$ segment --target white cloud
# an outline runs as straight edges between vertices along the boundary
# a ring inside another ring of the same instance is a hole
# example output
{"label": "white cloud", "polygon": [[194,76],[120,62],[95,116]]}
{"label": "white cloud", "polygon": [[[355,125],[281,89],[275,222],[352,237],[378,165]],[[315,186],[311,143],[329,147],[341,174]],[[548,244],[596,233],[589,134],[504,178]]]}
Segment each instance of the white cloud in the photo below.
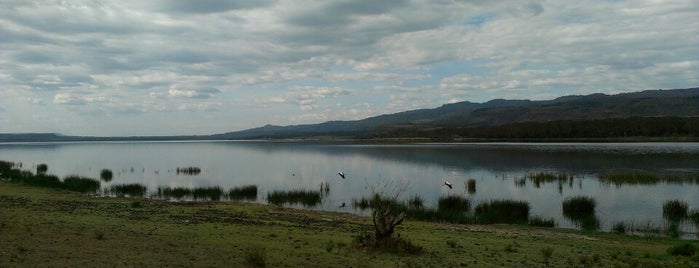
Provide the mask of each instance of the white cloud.
{"label": "white cloud", "polygon": [[[235,126],[256,126],[275,122],[316,123],[323,120],[346,119],[416,108],[427,108],[458,100],[483,101],[496,98],[552,98],[560,95],[694,87],[699,85],[699,2],[635,0],[579,2],[563,1],[425,1],[421,0],[369,1],[307,1],[302,4],[292,0],[236,1],[57,1],[11,1],[0,1],[0,54],[0,103],[5,118],[31,113],[39,118],[78,117],[87,124],[125,124],[133,116],[154,120],[147,129],[179,134],[175,124],[185,112],[197,117],[204,113],[217,122],[198,122],[203,133],[230,131],[236,129],[206,129],[211,126],[224,126],[232,115],[239,116]],[[18,128],[2,121],[0,132]],[[13,98],[27,100],[25,105],[10,105]],[[43,127],[67,128],[48,120]],[[100,116],[122,116],[124,120],[104,120]],[[94,131],[127,129],[123,127],[100,127]]]}

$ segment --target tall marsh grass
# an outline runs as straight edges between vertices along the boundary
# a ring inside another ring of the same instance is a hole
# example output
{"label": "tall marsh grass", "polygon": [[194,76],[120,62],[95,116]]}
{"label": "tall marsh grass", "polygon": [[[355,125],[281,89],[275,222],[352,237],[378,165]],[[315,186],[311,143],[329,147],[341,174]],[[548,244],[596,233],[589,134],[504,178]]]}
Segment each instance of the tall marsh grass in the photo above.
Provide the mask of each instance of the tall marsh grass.
{"label": "tall marsh grass", "polygon": [[601,183],[609,185],[613,184],[618,187],[625,184],[630,185],[652,185],[663,182],[664,183],[673,183],[677,184],[688,183],[692,183],[699,184],[699,175],[686,175],[684,176],[667,174],[661,175],[648,172],[612,172],[598,175],[598,179]]}
{"label": "tall marsh grass", "polygon": [[535,173],[526,175],[526,178],[532,182],[536,188],[540,188],[541,183],[548,183],[557,182],[561,184],[565,182],[571,182],[574,176],[562,173],[555,174],[557,173],[544,172]]}
{"label": "tall marsh grass", "polygon": [[569,197],[564,200],[562,204],[562,211],[564,216],[570,218],[574,219],[587,217],[595,214],[596,202],[594,198],[585,196],[576,196],[574,197]]}
{"label": "tall marsh grass", "polygon": [[228,195],[229,199],[239,201],[243,200],[250,201],[255,201],[257,200],[258,192],[257,185],[245,185],[243,186],[235,187],[229,190]]}
{"label": "tall marsh grass", "polygon": [[441,196],[438,201],[438,210],[454,210],[466,212],[469,212],[471,205],[471,201],[467,198],[461,196],[455,195],[449,195],[445,196]]}
{"label": "tall marsh grass", "polygon": [[506,200],[492,200],[489,202],[484,202],[477,205],[474,210],[474,214],[479,222],[488,224],[491,223],[500,223],[523,224],[529,223],[528,222],[530,207],[528,202],[524,201]]}
{"label": "tall marsh grass", "polygon": [[268,202],[275,205],[292,204],[301,204],[306,207],[312,207],[317,205],[321,203],[322,196],[320,191],[306,190],[290,190],[286,191],[276,190],[268,193],[267,198]]}
{"label": "tall marsh grass", "polygon": [[74,175],[70,175],[65,177],[63,181],[64,188],[72,191],[83,192],[83,193],[96,192],[100,189],[100,182],[96,179]]}
{"label": "tall marsh grass", "polygon": [[107,169],[102,169],[100,173],[100,177],[103,181],[107,182],[111,181],[113,177],[113,173],[111,170]]}
{"label": "tall marsh grass", "polygon": [[663,217],[670,221],[681,221],[687,218],[688,214],[688,203],[684,201],[678,200],[667,200],[663,205]]}
{"label": "tall marsh grass", "polygon": [[111,185],[109,192],[118,196],[142,197],[147,193],[147,187],[141,184],[137,183],[128,184]]}

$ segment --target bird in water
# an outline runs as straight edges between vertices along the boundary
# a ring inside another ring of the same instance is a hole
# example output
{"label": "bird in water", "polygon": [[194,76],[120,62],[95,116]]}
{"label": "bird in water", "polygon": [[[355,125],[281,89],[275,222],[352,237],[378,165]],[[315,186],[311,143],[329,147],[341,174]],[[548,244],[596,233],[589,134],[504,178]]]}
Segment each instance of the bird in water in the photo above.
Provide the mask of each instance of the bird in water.
{"label": "bird in water", "polygon": [[340,208],[344,208],[346,205],[344,201],[339,207]]}
{"label": "bird in water", "polygon": [[449,181],[445,181],[443,185],[445,185],[449,187],[451,190],[453,188],[451,183]]}
{"label": "bird in water", "polygon": [[336,174],[338,175],[343,179],[345,179],[346,174],[343,172],[341,171]]}

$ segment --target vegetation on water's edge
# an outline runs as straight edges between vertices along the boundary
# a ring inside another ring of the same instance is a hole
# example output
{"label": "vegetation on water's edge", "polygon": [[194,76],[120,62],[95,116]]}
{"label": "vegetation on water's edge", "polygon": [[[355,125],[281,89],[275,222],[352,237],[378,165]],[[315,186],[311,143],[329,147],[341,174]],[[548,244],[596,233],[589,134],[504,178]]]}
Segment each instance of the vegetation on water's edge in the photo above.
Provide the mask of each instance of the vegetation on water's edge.
{"label": "vegetation on water's edge", "polygon": [[243,186],[235,187],[229,190],[228,195],[230,200],[234,200],[241,201],[239,200],[253,201],[257,200],[258,192],[257,186],[255,185],[245,185]]}
{"label": "vegetation on water's edge", "polygon": [[630,117],[590,120],[561,120],[546,122],[530,122],[514,123],[495,126],[475,127],[430,127],[424,128],[412,125],[388,126],[380,128],[368,134],[360,135],[366,139],[393,138],[423,137],[432,140],[451,141],[458,140],[507,141],[566,141],[571,140],[606,141],[610,140],[633,141],[696,141],[699,136],[699,117]]}
{"label": "vegetation on water's edge", "polygon": [[[537,228],[518,225],[483,225],[438,224],[409,220],[395,230],[408,242],[392,247],[393,251],[377,251],[358,246],[366,233],[372,229],[371,219],[350,214],[292,209],[257,204],[224,202],[169,202],[153,199],[117,198],[92,198],[65,191],[55,191],[0,181],[0,267],[32,267],[49,265],[62,267],[93,266],[105,267],[118,266],[161,267],[168,266],[245,267],[315,266],[330,267],[457,267],[461,266],[586,267],[699,267],[698,242],[653,237],[647,238],[609,233],[588,233],[552,228]],[[420,253],[414,255],[406,251],[419,249]]]}
{"label": "vegetation on water's edge", "polygon": [[176,168],[176,174],[192,175],[196,175],[200,173],[201,173],[201,169],[198,167],[180,167]]}
{"label": "vegetation on water's edge", "polygon": [[147,187],[141,184],[136,183],[128,184],[111,185],[109,192],[115,195],[119,196],[142,197],[146,194]]}
{"label": "vegetation on water's edge", "polygon": [[660,183],[692,183],[699,184],[699,175],[688,175],[684,176],[674,175],[663,175],[646,172],[614,172],[610,173],[600,174],[598,178],[600,182],[607,184],[612,184],[619,186],[626,184],[631,185],[650,185]]}
{"label": "vegetation on water's edge", "polygon": [[310,190],[275,190],[268,193],[267,198],[268,202],[275,205],[292,204],[301,204],[307,207],[311,207],[319,204],[322,200],[322,196],[320,191]]}

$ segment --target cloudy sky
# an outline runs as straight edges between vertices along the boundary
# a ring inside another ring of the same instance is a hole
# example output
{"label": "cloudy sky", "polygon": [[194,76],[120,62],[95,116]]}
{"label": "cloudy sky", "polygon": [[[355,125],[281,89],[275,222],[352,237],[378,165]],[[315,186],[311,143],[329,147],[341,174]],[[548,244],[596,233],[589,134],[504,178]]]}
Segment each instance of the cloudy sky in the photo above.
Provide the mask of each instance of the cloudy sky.
{"label": "cloudy sky", "polygon": [[72,135],[166,135],[223,133],[270,124],[283,125],[354,119],[420,108],[431,108],[458,101],[482,102],[496,98],[519,99],[548,99],[570,94],[615,93],[653,89],[689,88],[699,86],[699,1],[594,1],[366,0],[330,1],[244,0],[232,1],[198,0],[47,1],[1,0],[0,5],[0,132],[54,132]]}

